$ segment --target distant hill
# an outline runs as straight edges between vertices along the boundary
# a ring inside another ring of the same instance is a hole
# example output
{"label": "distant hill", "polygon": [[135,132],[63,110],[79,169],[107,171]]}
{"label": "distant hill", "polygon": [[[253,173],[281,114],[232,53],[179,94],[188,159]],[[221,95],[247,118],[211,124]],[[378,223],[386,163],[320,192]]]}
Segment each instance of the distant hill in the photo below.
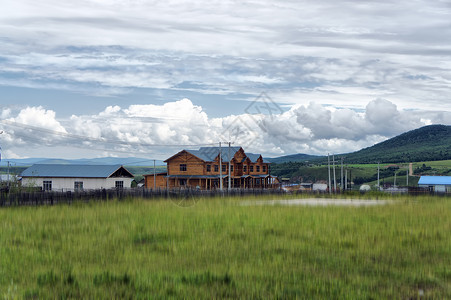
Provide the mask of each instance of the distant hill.
{"label": "distant hill", "polygon": [[451,159],[451,126],[441,125],[430,125],[413,130],[372,146],[353,153],[345,154],[347,163],[390,163],[413,162],[426,161],[447,160]]}
{"label": "distant hill", "polygon": [[[367,148],[352,153],[342,154],[336,154],[334,158],[338,159],[344,155],[346,163],[390,163],[413,162],[426,161],[451,160],[451,126],[441,125],[430,125],[407,132]],[[303,162],[310,161],[318,163],[322,163],[327,162],[327,156],[317,156],[305,154],[294,154],[273,158],[267,158],[270,162],[279,164],[289,162]]]}
{"label": "distant hill", "polygon": [[306,154],[292,154],[294,155],[290,155],[273,158],[266,158],[264,159],[272,163],[276,163],[293,162],[305,162],[315,160],[319,158],[321,158],[321,156],[310,155]]}

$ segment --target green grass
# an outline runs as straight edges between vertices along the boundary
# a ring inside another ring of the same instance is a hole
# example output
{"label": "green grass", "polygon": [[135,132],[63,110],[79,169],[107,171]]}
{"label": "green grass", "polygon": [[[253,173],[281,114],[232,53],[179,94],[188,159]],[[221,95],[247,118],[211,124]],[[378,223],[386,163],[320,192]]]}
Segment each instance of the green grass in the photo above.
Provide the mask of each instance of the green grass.
{"label": "green grass", "polygon": [[451,198],[415,198],[397,197],[397,204],[373,207],[295,207],[273,206],[239,206],[240,199],[202,199],[193,207],[181,208],[168,201],[129,200],[61,206],[6,208],[0,209],[0,298],[10,299],[19,298],[37,299],[46,298],[230,298],[381,299],[402,299],[417,298],[421,290],[425,298],[438,299],[451,298]]}

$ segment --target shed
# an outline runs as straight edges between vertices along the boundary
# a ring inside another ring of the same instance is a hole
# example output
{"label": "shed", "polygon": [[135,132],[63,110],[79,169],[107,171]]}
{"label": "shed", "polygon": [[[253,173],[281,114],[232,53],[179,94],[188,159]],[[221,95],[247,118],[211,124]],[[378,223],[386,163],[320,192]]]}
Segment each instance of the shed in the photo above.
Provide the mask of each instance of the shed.
{"label": "shed", "polygon": [[419,187],[426,188],[433,192],[446,193],[451,193],[451,176],[421,176],[419,181],[418,183]]}
{"label": "shed", "polygon": [[127,169],[120,165],[73,165],[51,164],[35,164],[22,172],[22,185],[30,187],[40,187],[44,190],[73,191],[118,188],[129,188],[134,177]]}

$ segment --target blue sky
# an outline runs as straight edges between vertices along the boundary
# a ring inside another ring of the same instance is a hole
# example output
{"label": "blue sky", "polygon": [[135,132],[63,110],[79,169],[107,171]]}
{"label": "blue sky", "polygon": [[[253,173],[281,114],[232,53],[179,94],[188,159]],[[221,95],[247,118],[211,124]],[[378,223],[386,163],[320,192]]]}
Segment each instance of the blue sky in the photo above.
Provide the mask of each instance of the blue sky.
{"label": "blue sky", "polygon": [[78,158],[110,156],[133,156],[162,159],[179,150],[230,140],[250,151],[275,156],[297,153],[319,154],[351,152],[384,140],[406,131],[430,124],[451,124],[451,1],[234,1],[202,1],[84,0],[73,2],[50,0],[3,0],[0,6],[0,128],[0,141],[3,159],[31,157]]}

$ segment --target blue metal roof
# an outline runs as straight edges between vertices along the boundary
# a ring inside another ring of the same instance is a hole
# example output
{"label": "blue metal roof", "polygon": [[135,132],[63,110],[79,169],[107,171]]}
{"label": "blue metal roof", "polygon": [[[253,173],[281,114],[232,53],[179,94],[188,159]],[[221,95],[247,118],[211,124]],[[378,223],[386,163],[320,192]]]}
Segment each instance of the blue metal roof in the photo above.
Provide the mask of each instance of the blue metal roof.
{"label": "blue metal roof", "polygon": [[51,164],[35,164],[30,167],[22,172],[22,177],[65,177],[88,178],[108,178],[121,168],[122,168],[129,174],[133,177],[133,175],[128,171],[120,165],[73,165]]}
{"label": "blue metal roof", "polygon": [[418,184],[421,185],[451,185],[451,176],[421,176],[419,181]]}

